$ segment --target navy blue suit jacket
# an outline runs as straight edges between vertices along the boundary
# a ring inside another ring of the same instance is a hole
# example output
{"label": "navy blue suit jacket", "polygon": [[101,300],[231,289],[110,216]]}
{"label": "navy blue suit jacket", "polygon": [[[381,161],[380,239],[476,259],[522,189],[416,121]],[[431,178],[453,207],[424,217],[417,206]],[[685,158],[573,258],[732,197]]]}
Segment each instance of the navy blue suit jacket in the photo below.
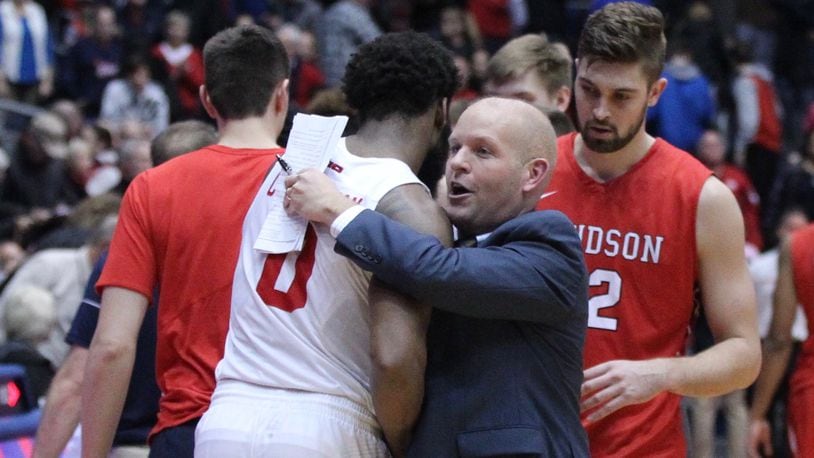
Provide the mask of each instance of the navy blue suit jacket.
{"label": "navy blue suit jacket", "polygon": [[559,211],[528,212],[501,225],[476,248],[444,248],[436,238],[424,235],[368,209],[352,221],[338,236],[336,250],[396,289],[435,307],[428,332],[428,356],[424,404],[408,454],[413,457],[589,456],[586,436],[579,420],[579,402],[582,379],[582,354],[587,318],[587,277],[580,241],[572,223]]}

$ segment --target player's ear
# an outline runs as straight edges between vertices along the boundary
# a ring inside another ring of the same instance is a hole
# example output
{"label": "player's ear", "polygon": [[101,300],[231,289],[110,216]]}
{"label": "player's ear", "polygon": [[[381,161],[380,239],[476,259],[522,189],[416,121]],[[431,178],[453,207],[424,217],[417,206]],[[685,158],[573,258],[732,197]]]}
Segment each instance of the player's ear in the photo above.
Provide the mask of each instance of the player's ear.
{"label": "player's ear", "polygon": [[287,113],[288,109],[289,101],[289,79],[285,79],[279,83],[275,89],[273,97],[274,99],[274,106],[275,112],[279,114],[283,114]]}
{"label": "player's ear", "polygon": [[449,108],[448,104],[448,100],[445,96],[439,103],[436,107],[434,122],[434,126],[439,129],[443,127],[448,121],[448,112]]}
{"label": "player's ear", "polygon": [[648,107],[652,107],[656,105],[661,95],[666,88],[667,84],[667,80],[664,78],[659,78],[656,82],[651,85],[648,91]]}
{"label": "player's ear", "polygon": [[201,85],[199,88],[199,97],[205,110],[209,116],[213,119],[217,120],[219,116],[217,109],[214,106],[209,95],[205,85]]}
{"label": "player's ear", "polygon": [[567,112],[568,108],[571,98],[572,91],[570,87],[566,86],[562,86],[556,91],[554,100],[556,105],[557,109],[563,112]]}

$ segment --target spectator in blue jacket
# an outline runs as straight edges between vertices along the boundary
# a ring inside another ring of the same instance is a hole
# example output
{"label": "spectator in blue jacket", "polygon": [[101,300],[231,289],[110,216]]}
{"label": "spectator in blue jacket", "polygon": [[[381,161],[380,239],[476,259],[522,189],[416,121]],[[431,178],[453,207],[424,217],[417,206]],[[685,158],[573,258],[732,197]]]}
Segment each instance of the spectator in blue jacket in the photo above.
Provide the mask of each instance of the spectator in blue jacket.
{"label": "spectator in blue jacket", "polygon": [[688,47],[679,42],[675,47],[669,60],[666,64],[663,74],[668,83],[657,105],[648,110],[647,127],[652,134],[663,138],[683,151],[693,151],[704,131],[713,126],[716,112],[713,91],[707,77],[700,70],[693,60],[692,54]]}

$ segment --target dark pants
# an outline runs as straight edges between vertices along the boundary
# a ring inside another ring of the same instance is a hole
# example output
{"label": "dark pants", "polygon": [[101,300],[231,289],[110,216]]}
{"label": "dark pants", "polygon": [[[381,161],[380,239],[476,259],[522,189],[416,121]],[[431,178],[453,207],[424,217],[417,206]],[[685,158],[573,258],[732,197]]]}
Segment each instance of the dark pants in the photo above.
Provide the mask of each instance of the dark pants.
{"label": "dark pants", "polygon": [[771,151],[757,144],[751,144],[747,146],[746,157],[746,171],[754,186],[761,200],[761,205],[765,207],[769,204],[769,197],[774,183],[781,157],[779,153]]}
{"label": "dark pants", "polygon": [[200,418],[197,418],[180,425],[162,430],[151,439],[149,458],[193,458],[194,454],[195,432],[196,427]]}
{"label": "dark pants", "polygon": [[760,213],[760,217],[763,240],[767,242],[766,246],[772,246],[776,239],[775,228],[769,218],[772,212],[769,208],[772,194],[779,166],[782,158],[780,154],[769,150],[759,145],[753,143],[747,146],[745,169],[759,196],[761,208]]}

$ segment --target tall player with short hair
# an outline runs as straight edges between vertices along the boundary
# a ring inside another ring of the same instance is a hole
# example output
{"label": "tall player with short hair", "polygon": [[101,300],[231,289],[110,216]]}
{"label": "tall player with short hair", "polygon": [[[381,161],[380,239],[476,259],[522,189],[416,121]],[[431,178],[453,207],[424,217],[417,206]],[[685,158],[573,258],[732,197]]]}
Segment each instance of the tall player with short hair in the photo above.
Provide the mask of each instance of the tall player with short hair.
{"label": "tall player with short hair", "polygon": [[[430,311],[370,282],[370,275],[333,251],[335,240],[325,226],[309,226],[301,253],[265,254],[252,249],[269,208],[265,191],[257,195],[243,223],[243,239],[233,287],[231,313],[225,355],[217,369],[217,385],[211,405],[196,431],[196,454],[199,458],[229,456],[388,456],[388,446],[398,456],[404,449],[421,404],[426,353],[424,339]],[[364,207],[380,211],[450,243],[449,223],[415,175],[429,151],[439,141],[446,114],[446,102],[457,88],[457,75],[451,56],[441,45],[418,33],[386,34],[361,47],[347,67],[343,88],[349,104],[358,111],[360,127],[356,134],[340,140],[326,173],[342,192]],[[279,291],[280,277],[288,263],[294,276],[286,294]],[[281,168],[275,166],[267,180],[279,179]]]}
{"label": "tall player with short hair", "polygon": [[154,288],[160,284],[157,324],[156,378],[162,394],[159,404],[158,422],[151,434],[151,456],[192,457],[195,425],[208,406],[215,385],[214,368],[222,356],[229,315],[232,281],[240,243],[242,220],[267,171],[283,151],[276,143],[288,108],[288,61],[284,48],[271,31],[254,25],[226,29],[209,40],[204,49],[205,83],[199,90],[205,110],[218,122],[220,142],[182,156],[137,176],[124,196],[119,220],[105,268],[96,288],[103,294],[99,322],[90,348],[83,389],[81,421],[83,457],[107,457],[130,379],[137,337]]}
{"label": "tall player with short hair", "polygon": [[[574,221],[581,236],[589,270],[590,294],[582,409],[593,456],[683,456],[686,452],[679,410],[680,396],[714,396],[747,386],[755,379],[760,363],[754,296],[744,257],[744,230],[739,208],[730,191],[693,157],[644,131],[645,110],[656,104],[667,82],[659,76],[663,66],[665,45],[663,16],[657,9],[632,2],[610,4],[590,16],[579,40],[575,93],[580,132],[558,138],[559,162],[547,194],[537,208],[560,209]],[[682,356],[693,312],[696,285],[700,287],[700,296],[717,344],[690,358]]]}

